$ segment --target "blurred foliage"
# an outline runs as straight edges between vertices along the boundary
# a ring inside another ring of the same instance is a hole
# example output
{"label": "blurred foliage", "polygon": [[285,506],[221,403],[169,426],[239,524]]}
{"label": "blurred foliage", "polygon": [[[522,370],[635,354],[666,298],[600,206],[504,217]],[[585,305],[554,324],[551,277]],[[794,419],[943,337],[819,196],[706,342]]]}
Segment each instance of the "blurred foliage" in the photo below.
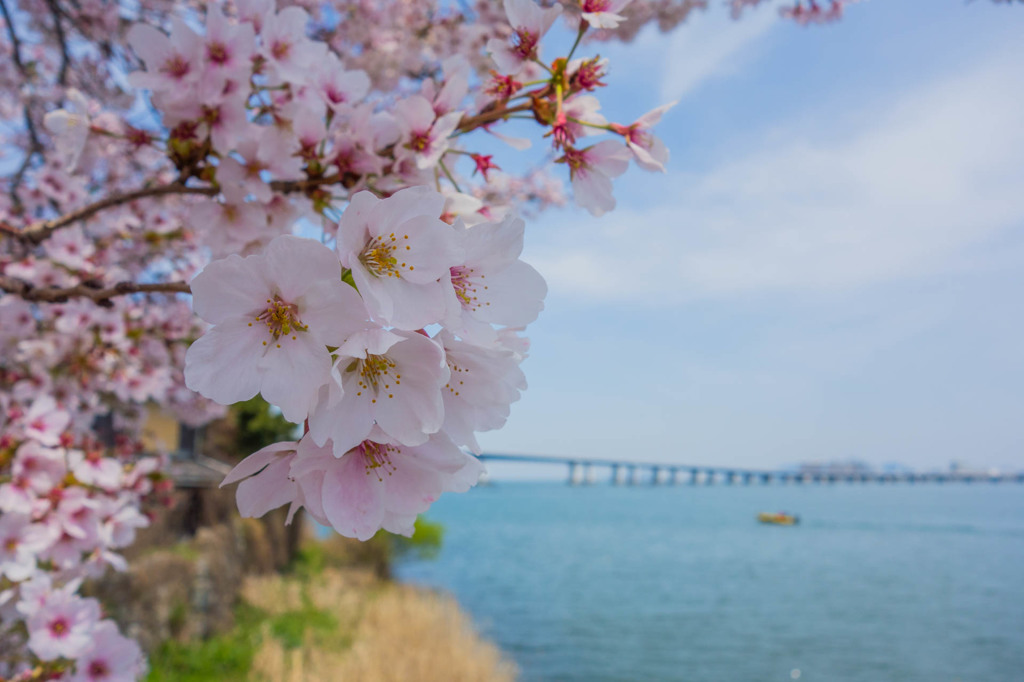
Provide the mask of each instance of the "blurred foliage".
{"label": "blurred foliage", "polygon": [[306,631],[323,635],[328,635],[336,631],[339,625],[337,618],[326,611],[315,608],[311,604],[307,604],[300,610],[286,612],[275,617],[270,620],[270,633],[287,649],[293,649],[301,647],[306,640]]}
{"label": "blurred foliage", "polygon": [[231,407],[231,413],[237,428],[237,444],[241,452],[248,454],[276,442],[295,439],[300,427],[286,420],[279,411],[273,408],[258,394],[252,399],[238,403]]}
{"label": "blurred foliage", "polygon": [[164,642],[149,658],[150,671],[146,682],[208,682],[213,679],[222,682],[243,682],[248,679],[253,659],[261,640],[260,628],[268,617],[264,612],[243,602],[236,607],[235,616],[236,626],[230,632],[201,641],[185,643],[172,640]]}
{"label": "blurred foliage", "polygon": [[[387,534],[390,538],[393,552],[395,556],[404,556],[411,553],[420,559],[433,559],[438,555],[443,543],[444,528],[442,524],[428,520],[421,516],[416,519],[413,536],[408,538],[399,535]],[[381,531],[378,536],[385,532]]]}

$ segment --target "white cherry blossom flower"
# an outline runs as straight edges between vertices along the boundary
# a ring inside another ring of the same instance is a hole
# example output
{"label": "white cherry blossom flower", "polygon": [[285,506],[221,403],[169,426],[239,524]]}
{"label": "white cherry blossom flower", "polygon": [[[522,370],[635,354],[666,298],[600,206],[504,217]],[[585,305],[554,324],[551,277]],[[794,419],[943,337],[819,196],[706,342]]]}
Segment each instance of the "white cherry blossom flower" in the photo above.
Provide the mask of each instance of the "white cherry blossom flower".
{"label": "white cherry blossom flower", "polygon": [[396,158],[413,157],[419,169],[431,168],[436,165],[449,146],[449,138],[457,126],[462,116],[462,112],[458,111],[437,115],[431,103],[422,96],[416,95],[401,100],[395,104],[395,119],[401,134],[399,146],[396,150]]}
{"label": "white cherry blossom flower", "polygon": [[280,407],[285,418],[296,423],[306,418],[321,386],[328,381],[331,363],[327,346],[340,346],[349,335],[365,326],[366,312],[358,295],[342,281],[338,261],[333,251],[313,240],[284,235],[274,239],[262,255],[243,258],[232,256],[210,264],[192,280],[193,302],[196,314],[216,326],[191,345],[185,357],[185,384],[206,397],[225,405],[247,399],[260,392],[268,401]]}
{"label": "white cherry blossom flower", "polygon": [[240,481],[236,494],[236,500],[240,515],[249,518],[259,517],[271,510],[287,504],[292,505],[287,519],[290,522],[293,515],[302,505],[301,491],[289,471],[299,443],[292,441],[284,441],[267,446],[247,457],[232,469],[221,483],[220,487]]}
{"label": "white cherry blossom flower", "polygon": [[593,29],[615,29],[626,18],[618,14],[633,0],[581,0],[582,17]]}
{"label": "white cherry blossom flower", "polygon": [[607,140],[581,150],[569,148],[560,160],[568,164],[575,202],[597,218],[614,208],[616,203],[612,193],[612,185],[611,178],[619,176],[627,170],[630,156],[626,148],[611,140]]}
{"label": "white cherry blossom flower", "polygon": [[43,395],[35,400],[24,418],[25,425],[25,435],[45,446],[54,447],[60,444],[60,436],[70,423],[71,417],[69,413],[59,408],[53,397],[49,395]]}
{"label": "white cherry blossom flower", "polygon": [[470,448],[473,452],[480,453],[480,447],[473,432],[500,429],[509,417],[511,403],[519,400],[521,391],[526,389],[526,379],[519,366],[522,359],[518,354],[497,344],[491,347],[484,347],[458,340],[448,330],[442,330],[436,338],[444,346],[446,362],[450,371],[449,381],[442,391],[445,413],[444,430],[456,444]]}
{"label": "white cherry blossom flower", "polygon": [[84,599],[66,590],[53,590],[46,594],[38,608],[26,607],[25,599],[19,605],[19,610],[27,610],[26,625],[29,633],[28,648],[42,660],[47,661],[59,658],[77,658],[89,648],[93,629],[100,618],[99,604],[93,599]]}
{"label": "white cherry blossom flower", "polygon": [[128,42],[145,64],[147,70],[135,72],[129,75],[129,82],[134,86],[160,92],[170,92],[174,100],[183,99],[191,91],[188,87],[195,82],[201,71],[200,65],[203,57],[202,40],[185,22],[173,16],[170,20],[171,32],[169,36],[151,25],[140,23],[134,24],[128,34]]}
{"label": "white cherry blossom flower", "polygon": [[491,324],[518,327],[524,326],[534,321],[542,310],[547,288],[543,278],[533,267],[520,260],[523,244],[524,222],[513,214],[498,223],[482,223],[468,228],[458,220],[453,227],[456,241],[463,254],[461,264],[450,268],[446,281],[451,285],[448,290],[448,309],[443,324],[449,330],[467,340],[480,344],[492,344],[497,336]]}
{"label": "white cherry blossom flower", "polygon": [[515,74],[527,63],[539,57],[539,42],[562,11],[561,6],[557,4],[545,10],[532,0],[503,0],[503,5],[513,32],[510,43],[496,38],[489,41],[486,48],[502,73]]}
{"label": "white cherry blossom flower", "polygon": [[113,621],[105,620],[98,622],[90,637],[90,644],[84,653],[77,657],[74,674],[70,678],[70,682],[130,682],[139,678],[144,672],[145,660],[138,643],[120,634]]}
{"label": "white cherry blossom flower", "polygon": [[353,279],[369,311],[379,323],[413,331],[439,321],[445,312],[445,291],[441,279],[458,260],[452,228],[439,219],[444,207],[444,196],[426,187],[413,187],[398,192],[383,201],[369,192],[359,192],[353,196],[338,225],[338,256],[345,267],[351,269]]}
{"label": "white cherry blossom flower", "polygon": [[49,112],[44,117],[44,126],[54,135],[57,151],[63,158],[68,172],[74,171],[85,148],[90,130],[89,103],[83,94],[76,89],[72,88],[66,91],[67,101],[64,108]]}
{"label": "white cherry blossom flower", "polygon": [[309,433],[319,446],[332,439],[338,456],[368,437],[375,424],[395,441],[416,446],[442,427],[443,417],[441,388],[448,380],[449,374],[441,347],[423,334],[377,329],[354,334],[336,350],[331,382],[321,390],[319,402],[309,417]]}
{"label": "white cherry blossom flower", "polygon": [[398,534],[411,535],[416,516],[425,511],[444,492],[466,490],[478,481],[483,468],[479,461],[459,449],[441,432],[416,447],[397,443],[375,428],[368,438],[337,457],[331,442],[318,446],[307,436],[300,443],[290,472],[303,491],[307,509],[314,518],[345,536],[367,540],[381,528]]}
{"label": "white cherry blossom flower", "polygon": [[628,126],[613,124],[610,130],[621,135],[625,138],[627,147],[633,155],[637,165],[646,170],[665,172],[665,166],[669,158],[669,151],[665,143],[650,132],[651,128],[660,121],[663,115],[678,102],[673,102],[661,106],[643,115],[632,124]]}

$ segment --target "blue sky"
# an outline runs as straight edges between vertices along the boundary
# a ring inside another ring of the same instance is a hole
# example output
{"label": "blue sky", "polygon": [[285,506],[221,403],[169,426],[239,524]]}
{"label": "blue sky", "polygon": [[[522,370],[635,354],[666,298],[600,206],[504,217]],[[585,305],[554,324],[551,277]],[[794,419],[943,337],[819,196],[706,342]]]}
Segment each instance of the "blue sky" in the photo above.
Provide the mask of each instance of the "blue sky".
{"label": "blue sky", "polygon": [[[1024,286],[1024,8],[958,0],[877,0],[852,6],[842,23],[805,29],[777,19],[777,2],[731,22],[720,2],[669,35],[646,31],[631,45],[600,46],[614,70],[602,99],[609,119],[626,122],[664,102],[680,99],[658,130],[673,152],[666,175],[632,169],[615,184],[619,209],[597,220],[577,208],[547,212],[528,226],[526,257],[547,277],[550,288],[546,310],[530,330],[532,354],[524,366],[530,385],[505,428],[480,438],[486,451],[573,455],[701,464],[771,467],[807,460],[858,458],[874,464],[900,462],[922,469],[946,468],[952,459],[987,468],[1024,469]],[[522,472],[493,464],[497,476]]]}

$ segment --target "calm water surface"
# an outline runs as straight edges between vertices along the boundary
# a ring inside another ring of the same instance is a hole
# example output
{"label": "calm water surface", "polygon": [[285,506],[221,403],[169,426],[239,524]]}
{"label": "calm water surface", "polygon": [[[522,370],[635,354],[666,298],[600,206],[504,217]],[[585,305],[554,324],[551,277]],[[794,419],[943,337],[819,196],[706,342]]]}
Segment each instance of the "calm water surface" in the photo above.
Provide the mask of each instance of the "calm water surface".
{"label": "calm water surface", "polygon": [[[461,495],[447,495],[434,505],[429,517],[446,525],[445,546],[437,560],[407,562],[398,569],[401,579],[448,589],[474,617],[484,634],[499,644],[520,666],[523,680],[748,682],[779,680],[840,682],[915,681],[1012,682],[1024,680],[1024,487],[1017,485],[737,487],[569,487],[555,484],[502,483]],[[802,516],[798,528],[756,524],[755,513],[783,509]]]}

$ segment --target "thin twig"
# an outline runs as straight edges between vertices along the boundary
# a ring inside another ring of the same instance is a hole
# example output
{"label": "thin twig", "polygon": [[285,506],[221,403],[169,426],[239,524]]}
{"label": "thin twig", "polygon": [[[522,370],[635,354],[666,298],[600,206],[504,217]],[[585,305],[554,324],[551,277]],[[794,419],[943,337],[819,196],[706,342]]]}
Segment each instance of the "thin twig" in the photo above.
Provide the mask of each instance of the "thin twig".
{"label": "thin twig", "polygon": [[66,87],[68,70],[70,65],[70,57],[67,44],[67,41],[61,17],[61,12],[56,0],[47,0],[47,4],[53,17],[55,32],[59,43],[61,54],[61,62],[58,77],[58,82],[62,87]]}
{"label": "thin twig", "polygon": [[62,303],[74,298],[87,298],[101,305],[109,305],[109,299],[114,297],[139,293],[192,293],[189,286],[186,282],[146,283],[121,282],[109,287],[104,287],[82,283],[69,287],[37,287],[27,281],[0,274],[0,290],[20,297],[25,300],[35,302]]}
{"label": "thin twig", "polygon": [[501,119],[511,114],[531,110],[533,104],[525,102],[510,108],[497,108],[477,115],[472,117],[464,117],[459,123],[456,130],[462,133],[468,132],[475,129]]}
{"label": "thin twig", "polygon": [[[38,135],[30,110],[30,101],[26,100],[24,104],[24,117],[26,129],[31,143],[22,162],[12,178],[9,190],[9,195],[15,207],[20,209],[22,205],[21,200],[17,193],[34,155],[42,151],[43,147]],[[12,45],[13,59],[16,67],[26,84],[30,79],[30,75],[26,66],[21,58],[21,41],[15,29],[13,18],[4,0],[0,0],[0,12],[3,16]]]}

